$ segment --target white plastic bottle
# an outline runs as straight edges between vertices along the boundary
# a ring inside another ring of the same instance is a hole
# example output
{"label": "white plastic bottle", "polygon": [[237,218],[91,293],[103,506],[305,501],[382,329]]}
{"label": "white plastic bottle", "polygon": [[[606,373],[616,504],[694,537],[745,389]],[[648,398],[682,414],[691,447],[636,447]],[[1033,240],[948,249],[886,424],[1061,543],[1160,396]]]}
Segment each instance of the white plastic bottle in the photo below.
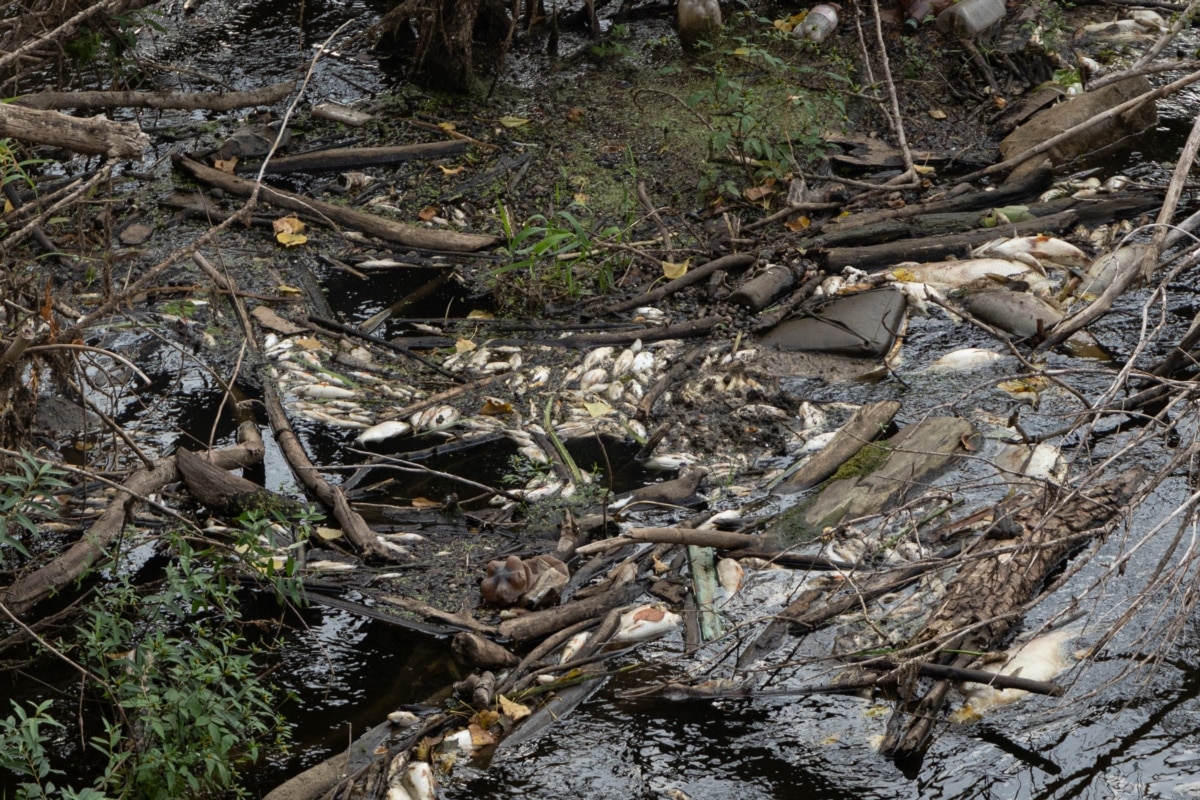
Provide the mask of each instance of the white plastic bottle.
{"label": "white plastic bottle", "polygon": [[826,40],[836,29],[839,23],[838,11],[840,7],[836,4],[820,4],[808,11],[804,19],[794,32],[796,36],[804,42],[818,44]]}
{"label": "white plastic bottle", "polygon": [[942,12],[937,18],[938,29],[943,32],[963,38],[973,38],[1005,17],[1006,7],[1004,0],[960,0]]}

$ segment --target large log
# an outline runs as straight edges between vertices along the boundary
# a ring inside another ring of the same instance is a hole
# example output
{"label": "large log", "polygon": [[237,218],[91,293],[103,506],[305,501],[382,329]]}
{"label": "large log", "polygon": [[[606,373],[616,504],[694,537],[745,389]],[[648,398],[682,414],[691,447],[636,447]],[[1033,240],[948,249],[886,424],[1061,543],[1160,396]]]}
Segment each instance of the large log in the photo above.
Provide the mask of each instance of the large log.
{"label": "large log", "polygon": [[[976,544],[969,559],[947,586],[945,598],[909,644],[916,646],[926,644],[947,655],[934,658],[935,663],[966,668],[974,657],[960,653],[986,651],[1002,643],[1020,617],[1021,609],[1042,590],[1047,577],[1085,540],[1104,534],[1119,521],[1144,474],[1135,468],[1097,487],[1071,494],[1055,503],[1057,488],[1049,488],[1036,495],[1016,495],[998,505],[991,528]],[[939,680],[917,703],[906,723],[891,726],[881,750],[900,760],[920,757],[951,687],[950,680]]]}
{"label": "large log", "polygon": [[[359,231],[386,240],[424,249],[459,251],[474,251],[499,245],[502,241],[499,237],[420,227],[385,219],[322,201],[262,185],[260,196],[268,203],[294,211],[317,216],[334,224]],[[238,196],[250,197],[255,188],[256,182],[222,172],[185,157],[177,157],[174,163],[201,182],[217,187]]]}
{"label": "large log", "polygon": [[86,155],[104,155],[110,158],[127,159],[139,158],[150,145],[150,139],[136,123],[112,121],[101,116],[86,118],[73,117],[59,112],[20,107],[10,104],[0,104],[0,137],[10,137],[34,143],[55,146]]}

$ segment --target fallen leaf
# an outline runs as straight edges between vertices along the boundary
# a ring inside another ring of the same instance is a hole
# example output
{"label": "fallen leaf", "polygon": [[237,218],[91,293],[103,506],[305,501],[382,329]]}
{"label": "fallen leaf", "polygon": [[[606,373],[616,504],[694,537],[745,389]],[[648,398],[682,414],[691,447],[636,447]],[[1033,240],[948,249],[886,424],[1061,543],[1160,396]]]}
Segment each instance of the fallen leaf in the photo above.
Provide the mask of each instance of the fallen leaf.
{"label": "fallen leaf", "polygon": [[511,404],[496,398],[487,397],[483,406],[479,413],[484,416],[496,416],[513,413],[513,409]]}
{"label": "fallen leaf", "polygon": [[468,724],[468,730],[470,734],[472,745],[476,747],[481,747],[490,745],[496,742],[495,736],[474,723]]}
{"label": "fallen leaf", "polygon": [[456,353],[462,353],[474,351],[477,347],[473,341],[459,337],[455,344]]}
{"label": "fallen leaf", "polygon": [[527,706],[510,700],[502,695],[499,698],[499,703],[500,709],[503,714],[514,722],[530,715],[531,711]]}
{"label": "fallen leaf", "polygon": [[267,305],[258,305],[249,314],[265,328],[286,335],[291,335],[307,330],[283,318]]}
{"label": "fallen leaf", "polygon": [[307,243],[307,236],[303,234],[287,233],[277,233],[275,237],[278,243],[286,247],[292,247],[301,245]]}
{"label": "fallen leaf", "polygon": [[418,217],[423,221],[427,222],[431,220],[437,215],[438,211],[436,207],[432,206],[427,206],[419,212]]}
{"label": "fallen leaf", "polygon": [[439,122],[438,127],[444,131],[451,132],[456,131],[456,127],[454,123],[450,122]]}
{"label": "fallen leaf", "polygon": [[302,290],[296,287],[284,284],[280,284],[277,288],[278,291],[283,294],[298,295],[302,294]]}
{"label": "fallen leaf", "polygon": [[683,262],[677,263],[666,261],[662,262],[663,275],[670,280],[674,280],[680,278],[687,272],[690,262],[690,258]]}
{"label": "fallen leaf", "polygon": [[481,319],[488,320],[495,319],[495,315],[490,312],[485,310],[473,310],[467,314],[467,319]]}
{"label": "fallen leaf", "polygon": [[1002,109],[1006,107],[1008,102],[1005,98],[998,96],[993,97],[993,102],[997,109]]}
{"label": "fallen leaf", "polygon": [[501,117],[499,121],[505,128],[514,128],[523,126],[529,123],[528,119],[507,115]]}
{"label": "fallen leaf", "polygon": [[803,215],[799,215],[791,220],[785,222],[785,227],[792,232],[797,232],[808,228],[811,224],[811,220],[807,217]]}
{"label": "fallen leaf", "polygon": [[439,508],[443,505],[439,502],[422,497],[416,497],[411,500],[411,506],[416,509],[424,509]]}
{"label": "fallen leaf", "polygon": [[588,194],[582,193],[576,193],[573,197],[574,201],[580,205],[585,206],[587,205],[587,201],[590,199]]}
{"label": "fallen leaf", "polygon": [[744,197],[751,202],[757,202],[775,193],[775,187],[771,185],[765,184],[760,186],[747,188],[743,192]]}
{"label": "fallen leaf", "polygon": [[737,48],[733,51],[733,55],[742,56],[748,56],[751,52],[749,48],[743,46]]}
{"label": "fallen leaf", "polygon": [[316,338],[312,336],[298,338],[293,340],[296,346],[306,350],[314,351],[322,348],[321,342]]}
{"label": "fallen leaf", "polygon": [[566,113],[566,117],[569,122],[576,123],[580,122],[584,118],[585,114],[584,110],[577,107],[573,107]]}
{"label": "fallen leaf", "polygon": [[591,417],[596,418],[603,416],[613,411],[612,407],[602,401],[596,401],[594,402],[585,402],[583,405]]}
{"label": "fallen leaf", "polygon": [[213,163],[213,167],[218,170],[229,174],[233,174],[238,161],[237,157],[235,156],[228,160],[214,159]]}
{"label": "fallen leaf", "polygon": [[944,120],[948,116],[945,111],[938,109],[930,109],[928,113],[930,117],[936,120]]}
{"label": "fallen leaf", "polygon": [[332,540],[340,538],[344,536],[342,529],[320,526],[315,529],[318,536],[324,540]]}
{"label": "fallen leaf", "polygon": [[465,168],[462,164],[456,167],[449,167],[439,164],[438,166],[445,176],[455,176],[463,172]]}
{"label": "fallen leaf", "polygon": [[963,434],[960,438],[960,442],[964,449],[968,452],[975,452],[976,449],[970,440],[971,436],[967,434]]}

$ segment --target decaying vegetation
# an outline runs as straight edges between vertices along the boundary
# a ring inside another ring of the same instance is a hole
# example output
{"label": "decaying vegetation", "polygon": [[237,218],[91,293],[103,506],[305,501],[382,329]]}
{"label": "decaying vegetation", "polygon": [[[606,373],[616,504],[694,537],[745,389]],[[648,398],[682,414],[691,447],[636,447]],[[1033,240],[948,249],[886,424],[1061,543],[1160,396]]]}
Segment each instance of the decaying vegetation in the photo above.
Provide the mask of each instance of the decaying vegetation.
{"label": "decaying vegetation", "polygon": [[[467,757],[481,762],[543,732],[585,700],[641,644],[667,635],[683,642],[677,675],[639,690],[680,701],[870,691],[893,705],[880,752],[916,769],[954,704],[961,719],[1012,699],[1002,691],[1064,695],[1062,647],[1035,662],[1036,644],[1084,614],[1092,656],[1120,636],[1138,655],[1128,672],[1162,658],[1195,609],[1196,342],[1200,328],[1172,318],[1168,294],[1198,263],[1185,208],[1200,122],[1162,185],[1064,181],[1071,159],[1154,124],[1153,102],[1200,80],[1196,63],[1153,61],[1194,11],[1183,7],[1138,57],[1058,103],[1083,63],[1049,95],[1017,96],[1023,64],[1055,61],[1027,24],[1009,26],[1007,51],[962,42],[960,93],[997,108],[995,139],[961,182],[939,177],[964,157],[920,136],[894,61],[912,43],[875,4],[850,7],[814,91],[797,95],[793,80],[819,71],[793,65],[795,20],[729,19],[729,41],[699,42],[692,67],[704,86],[683,97],[668,70],[621,102],[671,117],[651,153],[602,143],[596,156],[610,173],[624,163],[625,217],[596,218],[588,194],[606,178],[531,189],[579,154],[513,138],[531,119],[489,112],[460,125],[411,113],[423,143],[390,140],[283,155],[309,80],[240,92],[112,91],[28,94],[0,112],[0,171],[11,208],[0,220],[4,311],[0,371],[0,597],[6,658],[19,669],[63,670],[77,689],[14,709],[0,725],[0,763],[21,777],[21,797],[202,796],[236,786],[260,751],[283,745],[287,732],[265,663],[298,605],[324,605],[449,638],[465,676],[416,713],[399,709],[345,752],[279,786],[269,797],[431,798]],[[496,60],[544,52],[564,29],[600,33],[594,10],[406,0],[378,24],[418,74],[462,88],[480,74],[479,41]],[[203,219],[203,230],[174,250],[135,262],[151,225],[110,198],[124,159],[140,159],[152,138],[137,121],[68,116],[55,108],[217,108],[285,102],[279,120],[253,119],[210,149],[145,158],[172,164],[180,220]],[[392,269],[428,273],[432,279],[368,318],[328,307],[306,264],[241,259],[246,238],[266,229],[286,254],[321,236],[324,265],[363,280]],[[0,66],[15,94],[87,24],[133,11],[128,3],[46,9],[6,18]],[[166,374],[199,376],[219,387],[207,434],[164,438],[138,429],[138,396]],[[103,762],[69,795],[43,731],[65,724],[67,700],[101,710],[77,725]],[[980,345],[915,369],[897,357],[918,313],[966,320],[948,337]],[[511,451],[505,485],[431,466],[438,456]],[[313,463],[312,438],[336,430],[356,431],[347,466]],[[886,123],[885,138],[816,130],[820,109]],[[298,487],[293,498],[253,481],[269,449],[286,461]],[[646,174],[661,154],[688,159],[703,193]],[[796,383],[867,378],[854,403],[810,397]],[[476,313],[430,306],[427,299],[453,279],[472,287]],[[238,607],[245,592],[271,594],[284,610],[253,629]],[[366,111],[328,106],[310,116],[388,134]],[[319,190],[272,187],[267,174],[338,174]],[[1137,327],[1125,353],[1105,349],[1105,325]],[[1130,586],[1123,570],[1154,542],[1157,563]],[[62,159],[65,180],[39,169],[58,154],[34,143],[101,157]],[[588,51],[602,60],[622,45],[615,27]],[[787,80],[764,86],[729,66],[745,64]],[[614,474],[635,464],[639,485],[615,492]],[[574,124],[591,112],[574,106],[544,127]],[[1150,502],[1168,512],[1130,524]],[[1004,174],[1009,182],[984,188],[969,181]],[[974,370],[971,381],[942,377],[948,369]],[[1160,66],[1184,75],[1150,83]],[[1102,599],[1122,585],[1119,612]]]}

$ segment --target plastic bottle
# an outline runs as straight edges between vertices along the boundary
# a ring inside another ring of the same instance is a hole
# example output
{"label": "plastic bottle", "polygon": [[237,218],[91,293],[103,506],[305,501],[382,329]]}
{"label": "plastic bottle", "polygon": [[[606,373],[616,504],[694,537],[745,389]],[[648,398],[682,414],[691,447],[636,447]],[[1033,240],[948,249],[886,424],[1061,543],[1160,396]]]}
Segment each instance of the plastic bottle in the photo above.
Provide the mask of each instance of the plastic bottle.
{"label": "plastic bottle", "polygon": [[803,41],[818,44],[826,40],[836,29],[839,23],[839,14],[840,6],[836,4],[820,4],[808,11],[800,25],[795,30],[795,35]]}
{"label": "plastic bottle", "polygon": [[905,25],[912,29],[916,29],[931,15],[936,15],[950,6],[953,0],[900,0],[906,17]]}
{"label": "plastic bottle", "polygon": [[1005,17],[1006,7],[1004,0],[961,0],[942,12],[937,18],[938,30],[964,38],[973,38]]}

